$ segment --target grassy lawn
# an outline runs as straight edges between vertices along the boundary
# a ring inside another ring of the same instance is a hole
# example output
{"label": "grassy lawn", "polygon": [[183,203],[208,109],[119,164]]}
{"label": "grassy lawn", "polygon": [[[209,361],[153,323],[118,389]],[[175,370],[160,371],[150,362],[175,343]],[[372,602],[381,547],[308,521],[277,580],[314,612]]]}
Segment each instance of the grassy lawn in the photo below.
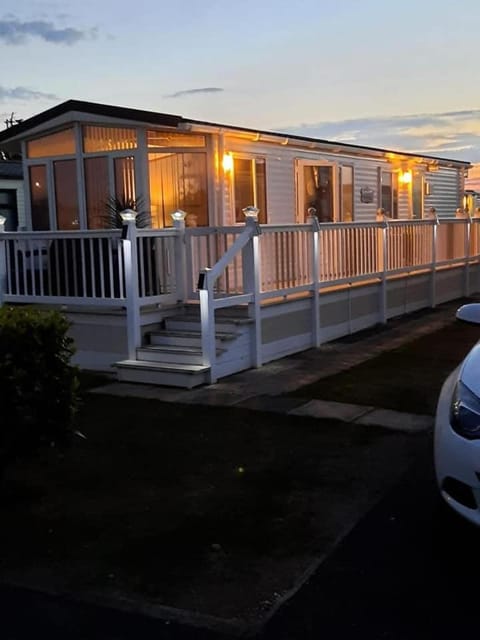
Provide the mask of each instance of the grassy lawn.
{"label": "grassy lawn", "polygon": [[445,378],[459,363],[470,349],[480,338],[480,327],[455,321],[447,326],[430,334],[416,339],[396,349],[384,353],[338,374],[297,389],[289,395],[374,406],[421,414],[434,414],[439,391]]}
{"label": "grassy lawn", "polygon": [[1,492],[0,580],[77,594],[98,594],[188,609],[225,618],[256,619],[296,582],[310,565],[325,553],[407,468],[414,449],[424,436],[409,436],[380,429],[223,407],[185,406],[156,401],[86,394],[77,428],[86,436],[64,453],[52,447],[8,470]]}

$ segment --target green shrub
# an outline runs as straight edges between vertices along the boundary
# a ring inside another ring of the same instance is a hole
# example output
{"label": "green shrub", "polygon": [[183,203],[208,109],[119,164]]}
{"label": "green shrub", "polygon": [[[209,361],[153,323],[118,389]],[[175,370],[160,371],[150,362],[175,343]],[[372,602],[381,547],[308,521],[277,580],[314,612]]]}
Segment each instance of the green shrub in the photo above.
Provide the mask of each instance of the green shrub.
{"label": "green shrub", "polygon": [[66,443],[73,429],[73,421],[79,403],[77,369],[69,362],[74,352],[73,341],[68,335],[69,321],[58,311],[44,311],[28,307],[0,307],[0,473],[4,466],[16,458],[29,453],[44,444]]}

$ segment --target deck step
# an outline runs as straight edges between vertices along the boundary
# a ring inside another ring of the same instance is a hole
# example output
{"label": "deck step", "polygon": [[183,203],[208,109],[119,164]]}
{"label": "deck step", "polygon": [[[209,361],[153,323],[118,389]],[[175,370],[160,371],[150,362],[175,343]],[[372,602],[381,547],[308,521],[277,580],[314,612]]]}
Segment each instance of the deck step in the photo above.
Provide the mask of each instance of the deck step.
{"label": "deck step", "polygon": [[[201,346],[202,338],[200,331],[184,331],[162,330],[148,332],[148,337],[150,345],[164,345],[187,346]],[[216,332],[216,343],[218,347],[237,338],[238,334],[234,332]]]}
{"label": "deck step", "polygon": [[[182,331],[193,332],[200,331],[201,325],[199,316],[186,314],[184,315],[168,316],[164,321],[165,329],[169,331]],[[223,318],[220,320],[217,319],[215,323],[216,331],[223,333],[229,333],[236,327],[240,328],[241,326],[248,325],[253,323],[253,319],[247,318]]]}
{"label": "deck step", "polygon": [[162,363],[133,360],[124,360],[116,363],[117,372],[119,381],[187,388],[191,388],[208,383],[209,379],[209,367],[203,365],[166,363]]}
{"label": "deck step", "polygon": [[[137,360],[142,361],[165,363],[187,364],[198,365],[202,365],[202,352],[201,348],[194,346],[168,345],[149,345],[137,349]],[[225,349],[217,349],[217,358],[224,353]]]}

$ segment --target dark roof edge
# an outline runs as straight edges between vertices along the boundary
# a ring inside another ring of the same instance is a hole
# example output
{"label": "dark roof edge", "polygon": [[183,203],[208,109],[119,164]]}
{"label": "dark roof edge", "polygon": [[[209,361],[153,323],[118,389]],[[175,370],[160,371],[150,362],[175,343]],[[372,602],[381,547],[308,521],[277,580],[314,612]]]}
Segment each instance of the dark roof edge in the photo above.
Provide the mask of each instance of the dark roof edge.
{"label": "dark roof edge", "polygon": [[238,126],[184,118],[178,115],[166,114],[150,111],[71,99],[62,103],[5,130],[0,132],[0,143],[8,140],[70,111],[79,111],[89,114],[143,122],[165,126],[177,127],[179,124],[217,127],[221,129],[236,131],[268,136],[274,136],[312,143],[336,146],[346,150],[350,149],[357,153],[362,150],[385,154],[390,153],[415,158],[422,158],[448,164],[454,164],[462,166],[471,166],[471,162],[428,155],[418,152],[417,153],[370,146],[351,144],[329,140],[298,135],[285,132],[271,131],[254,129]]}
{"label": "dark roof edge", "polygon": [[185,120],[180,116],[130,108],[103,104],[77,100],[68,100],[21,122],[5,130],[0,132],[0,142],[6,141],[40,125],[71,111],[79,111],[89,114],[110,117],[117,117],[121,119],[144,121],[149,123],[175,127],[181,122]]}

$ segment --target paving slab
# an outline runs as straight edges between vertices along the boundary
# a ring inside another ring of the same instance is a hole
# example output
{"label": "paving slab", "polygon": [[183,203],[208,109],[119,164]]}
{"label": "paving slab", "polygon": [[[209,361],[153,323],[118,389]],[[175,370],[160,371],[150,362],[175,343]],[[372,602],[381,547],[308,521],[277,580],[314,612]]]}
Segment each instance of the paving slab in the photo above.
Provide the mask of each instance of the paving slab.
{"label": "paving slab", "polygon": [[267,394],[263,394],[247,398],[235,404],[236,407],[279,413],[287,413],[303,404],[307,403],[310,400],[307,398],[283,396],[275,396]]}
{"label": "paving slab", "polygon": [[433,416],[404,413],[386,409],[374,409],[356,419],[354,423],[372,426],[379,426],[395,430],[407,432],[422,432],[432,428],[434,424],[434,420]]}
{"label": "paving slab", "polygon": [[335,419],[347,422],[354,422],[366,413],[370,412],[374,409],[373,407],[344,403],[340,403],[332,401],[327,401],[314,399],[301,406],[288,411],[288,415],[310,416],[308,417]]}

